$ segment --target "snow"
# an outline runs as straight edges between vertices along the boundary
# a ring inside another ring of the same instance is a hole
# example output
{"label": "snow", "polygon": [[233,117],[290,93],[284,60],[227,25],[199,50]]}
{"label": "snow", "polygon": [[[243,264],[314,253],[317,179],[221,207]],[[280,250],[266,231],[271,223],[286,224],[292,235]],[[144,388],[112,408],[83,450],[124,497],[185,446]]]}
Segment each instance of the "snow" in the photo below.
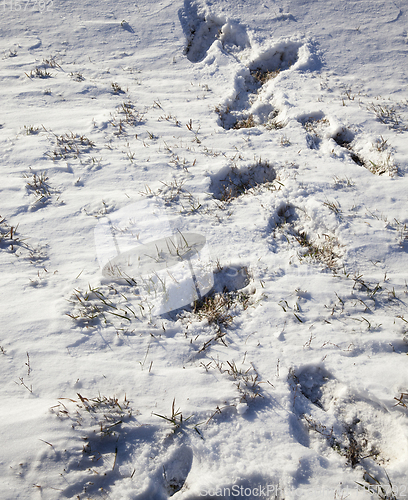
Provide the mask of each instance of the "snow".
{"label": "snow", "polygon": [[404,498],[408,490],[408,367],[408,219],[407,208],[408,140],[408,16],[405,1],[264,1],[187,0],[146,2],[21,2],[5,0],[2,11],[0,152],[1,156],[0,239],[1,294],[0,371],[2,381],[0,471],[2,500],[88,498],[143,500],[217,498],[325,499]]}

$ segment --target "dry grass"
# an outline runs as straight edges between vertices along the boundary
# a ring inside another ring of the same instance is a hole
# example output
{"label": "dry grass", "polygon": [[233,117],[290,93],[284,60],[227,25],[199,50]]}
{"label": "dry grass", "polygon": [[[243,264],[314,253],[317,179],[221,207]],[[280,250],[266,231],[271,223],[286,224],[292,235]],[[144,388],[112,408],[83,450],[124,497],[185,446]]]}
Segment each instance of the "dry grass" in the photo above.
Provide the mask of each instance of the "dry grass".
{"label": "dry grass", "polygon": [[21,239],[17,236],[17,232],[18,226],[11,226],[7,223],[6,219],[0,216],[0,249],[5,249],[14,252],[16,246],[22,246],[28,248]]}
{"label": "dry grass", "polygon": [[398,402],[393,406],[401,406],[405,408],[408,408],[408,393],[404,393],[402,392],[399,397],[394,397],[394,401],[395,400]]}
{"label": "dry grass", "polygon": [[293,233],[294,237],[305,251],[299,253],[299,260],[310,259],[318,263],[322,264],[326,267],[334,271],[338,268],[338,261],[340,257],[339,252],[340,245],[338,241],[334,236],[325,234],[319,235],[313,240],[304,232]]}
{"label": "dry grass", "polygon": [[244,128],[252,128],[256,126],[254,119],[252,114],[247,117],[247,118],[237,121],[233,127],[232,128],[236,130]]}
{"label": "dry grass", "polygon": [[[65,397],[59,398],[58,403],[50,408],[51,412],[70,427],[70,438],[74,441],[69,449],[64,451],[64,456],[68,460],[61,465],[61,476],[64,482],[60,485],[68,488],[59,490],[64,492],[63,496],[68,496],[72,498],[101,498],[101,492],[104,492],[111,480],[113,471],[118,469],[123,459],[124,443],[129,442],[128,432],[132,425],[133,411],[125,395],[123,399],[113,396],[104,396],[100,394],[94,397],[86,397],[78,392],[74,398]],[[61,451],[55,448],[52,442],[40,439],[59,456]],[[52,453],[51,457],[55,462],[55,457]]]}
{"label": "dry grass", "polygon": [[47,154],[51,159],[56,160],[71,158],[77,159],[81,154],[89,152],[95,145],[95,143],[85,136],[76,134],[70,132],[60,135],[53,134],[56,143],[56,147],[52,152]]}
{"label": "dry grass", "polygon": [[269,80],[274,78],[279,75],[280,71],[280,69],[279,68],[274,70],[269,70],[264,71],[259,68],[258,69],[252,70],[250,72],[253,78],[262,85],[263,85]]}
{"label": "dry grass", "polygon": [[205,341],[198,352],[202,352],[215,343],[219,341],[226,345],[224,338],[227,333],[228,328],[233,324],[233,319],[238,313],[239,309],[246,310],[252,303],[250,295],[242,291],[234,291],[228,292],[226,291],[221,293],[213,293],[195,302],[192,311],[184,313],[183,317],[191,321],[206,321],[209,326],[213,327],[215,331],[215,335],[211,335],[209,339]]}
{"label": "dry grass", "polygon": [[234,360],[231,361],[221,362],[212,358],[212,361],[206,364],[202,363],[202,365],[206,370],[208,372],[210,368],[217,369],[220,373],[228,375],[233,381],[238,390],[240,397],[239,402],[249,402],[258,397],[262,397],[261,388],[260,384],[262,383],[259,379],[259,375],[252,362],[249,367],[238,368]]}
{"label": "dry grass", "polygon": [[312,136],[320,137],[321,135],[322,130],[329,125],[329,121],[326,117],[318,118],[310,117],[305,120],[302,123],[305,129],[308,133],[314,135]]}
{"label": "dry grass", "polygon": [[394,177],[398,175],[398,168],[394,161],[392,154],[389,151],[380,161],[376,162],[370,161],[364,165],[371,172],[376,175],[383,175],[385,174],[391,176],[389,177]]}
{"label": "dry grass", "polygon": [[371,103],[367,106],[367,110],[372,111],[376,116],[379,121],[384,124],[388,125],[389,128],[400,131],[406,131],[408,128],[402,121],[400,114],[398,113],[398,109],[402,106],[398,104],[393,104],[387,103],[377,104]]}
{"label": "dry grass", "polygon": [[234,299],[227,294],[214,294],[195,302],[193,312],[201,322],[204,318],[211,325],[215,325],[218,332],[221,333],[223,329],[227,328],[232,324],[233,320],[230,310],[234,305]]}
{"label": "dry grass", "polygon": [[215,190],[214,197],[223,202],[229,202],[238,197],[245,194],[250,190],[258,187],[262,185],[271,185],[276,178],[276,173],[274,168],[266,161],[259,159],[255,164],[245,169],[240,169],[233,165],[230,169],[225,178],[218,182],[218,189]]}
{"label": "dry grass", "polygon": [[73,81],[80,82],[85,80],[85,79],[82,73],[78,72],[71,72],[70,75]]}
{"label": "dry grass", "polygon": [[24,174],[24,178],[27,179],[26,188],[29,193],[35,196],[35,203],[47,204],[49,202],[52,195],[54,191],[50,186],[48,182],[49,179],[45,171],[38,174],[34,172],[32,172],[30,168],[30,173]]}
{"label": "dry grass", "polygon": [[[119,400],[116,396],[112,397],[108,397],[99,395],[92,398],[86,398],[77,392],[78,399],[76,400],[69,398],[60,398],[57,405],[53,406],[51,409],[59,418],[71,420],[73,428],[83,426],[86,420],[95,429],[94,432],[100,432],[102,436],[111,434],[118,425],[122,424],[125,418],[128,419],[132,416],[132,410],[129,402],[125,396],[123,401],[119,402]],[[69,410],[72,402],[75,405],[73,410]]]}
{"label": "dry grass", "polygon": [[123,94],[125,93],[118,83],[114,82],[113,81],[111,85],[113,93],[116,95]]}
{"label": "dry grass", "polygon": [[27,77],[31,79],[33,78],[37,78],[46,79],[52,77],[51,73],[49,73],[46,69],[42,69],[38,67],[34,68],[36,69],[30,71],[30,73],[25,73]]}
{"label": "dry grass", "polygon": [[[135,127],[143,122],[144,114],[138,111],[135,107],[131,101],[124,101],[117,109],[115,115],[111,118],[110,123],[115,129],[114,134],[118,136],[126,133],[126,127]],[[115,94],[120,94],[119,86],[114,86],[113,89]],[[117,90],[115,93],[115,87]]]}
{"label": "dry grass", "polygon": [[[66,315],[75,320],[78,325],[88,328],[93,328],[101,324],[106,326],[117,322],[130,324],[137,315],[130,298],[134,298],[138,291],[129,278],[129,287],[116,285],[94,287],[88,286],[88,290],[75,289],[68,301],[72,306],[72,311]],[[138,303],[140,309],[138,312],[142,317],[144,309],[142,305]]]}

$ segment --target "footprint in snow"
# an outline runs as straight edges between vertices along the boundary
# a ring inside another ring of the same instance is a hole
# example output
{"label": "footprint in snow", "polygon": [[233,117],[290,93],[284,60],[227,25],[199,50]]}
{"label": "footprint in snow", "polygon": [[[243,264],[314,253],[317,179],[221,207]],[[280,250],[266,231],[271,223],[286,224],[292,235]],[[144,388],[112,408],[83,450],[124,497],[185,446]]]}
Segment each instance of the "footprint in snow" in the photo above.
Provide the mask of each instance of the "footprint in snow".
{"label": "footprint in snow", "polygon": [[291,67],[299,60],[299,51],[302,46],[302,42],[285,39],[277,42],[261,52],[251,57],[245,57],[246,63],[242,62],[242,55],[251,51],[250,39],[244,26],[236,22],[210,12],[207,7],[190,0],[185,0],[184,6],[179,12],[179,17],[187,42],[184,53],[190,62],[197,63],[203,61],[208,54],[210,47],[217,42],[219,50],[228,54],[240,63],[240,68],[235,78],[234,96],[226,100],[224,104],[217,107],[216,111],[220,118],[219,124],[226,129],[252,128],[260,124],[269,124],[271,128],[280,128],[284,125],[276,119],[278,113],[273,107],[268,98],[261,97],[260,95],[266,83]]}
{"label": "footprint in snow", "polygon": [[247,267],[238,265],[229,265],[222,268],[214,272],[214,292],[217,293],[230,292],[234,292],[242,289],[246,287],[250,282],[250,275]]}
{"label": "footprint in snow", "polygon": [[249,190],[268,183],[273,182],[276,178],[276,172],[273,166],[266,162],[260,160],[252,164],[239,168],[234,166],[230,167],[225,167],[212,176],[211,181],[211,190],[215,199],[225,202],[229,202],[238,197],[244,194]]}
{"label": "footprint in snow", "polygon": [[[334,132],[330,131],[330,120],[320,111],[309,114],[309,115],[300,117],[299,120],[306,132],[306,141],[308,148],[317,150],[320,149],[324,141],[334,141],[353,162],[360,166],[366,166],[364,161],[353,149],[352,143],[355,138],[355,134],[350,130],[345,127],[340,127],[340,130]],[[333,144],[329,146],[329,150],[333,150]]]}
{"label": "footprint in snow", "polygon": [[150,484],[145,492],[136,498],[142,500],[155,498],[160,500],[171,497],[176,493],[181,490],[185,483],[192,466],[193,458],[193,453],[192,448],[186,445],[182,445],[181,447],[173,451],[164,463],[159,467],[154,475],[150,480]]}
{"label": "footprint in snow", "polygon": [[306,142],[309,149],[319,150],[321,145],[327,129],[330,125],[329,121],[321,111],[317,111],[305,116],[300,117],[298,120],[302,125],[305,130],[306,134]]}
{"label": "footprint in snow", "polygon": [[297,372],[296,377],[302,394],[316,406],[325,411],[329,409],[334,398],[333,389],[336,382],[333,376],[324,368],[317,366],[307,366]]}
{"label": "footprint in snow", "polygon": [[183,486],[191,469],[193,458],[193,453],[191,447],[184,445],[180,449],[176,450],[163,466],[162,472],[163,484],[169,496],[173,495],[180,490]]}
{"label": "footprint in snow", "polygon": [[248,58],[244,68],[235,76],[235,96],[226,100],[224,104],[216,108],[219,118],[220,125],[227,130],[234,129],[250,128],[260,125],[265,125],[269,130],[282,128],[285,124],[278,119],[279,111],[274,108],[270,101],[273,96],[268,88],[270,83],[282,73],[288,70],[299,61],[299,53],[302,43],[298,41],[288,40],[283,40],[276,42],[268,48]]}
{"label": "footprint in snow", "polygon": [[[306,142],[308,149],[319,150],[339,158],[347,158],[357,165],[365,168],[375,175],[380,175],[387,174],[390,176],[394,176],[398,175],[398,169],[394,161],[392,150],[386,141],[382,136],[378,139],[370,144],[366,144],[363,148],[357,147],[356,140],[356,134],[346,127],[339,124],[331,123],[321,110],[299,116],[298,120],[302,125],[305,131]],[[363,156],[359,151],[359,149],[366,149]]]}
{"label": "footprint in snow", "polygon": [[187,40],[187,44],[183,52],[191,62],[196,63],[202,61],[205,57],[209,48],[219,36],[219,32],[226,20],[207,13],[203,7],[198,3],[187,0],[184,3],[184,8],[179,10],[179,18]]}
{"label": "footprint in snow", "polygon": [[185,0],[183,8],[179,10],[179,17],[187,42],[184,52],[190,62],[197,63],[203,60],[207,55],[209,49],[215,41],[219,41],[223,50],[230,54],[238,53],[246,48],[250,47],[249,39],[245,27],[236,22],[227,19],[223,16],[220,16],[210,12],[206,7],[197,2],[189,0]]}
{"label": "footprint in snow", "polygon": [[[320,426],[319,417],[319,411],[313,411],[313,417],[305,419],[311,429],[326,437],[341,453],[353,467],[369,456],[381,465],[406,461],[408,457],[408,438],[405,434],[404,429],[398,422],[398,415],[391,412],[383,403],[372,396],[361,391],[356,391],[337,380],[329,371],[320,366],[309,365],[297,370],[293,377],[303,396],[322,411],[328,413],[327,418],[322,412],[320,422],[326,422],[326,427]],[[327,427],[327,423],[330,419],[333,425],[331,433]],[[305,417],[306,412],[298,415]]]}

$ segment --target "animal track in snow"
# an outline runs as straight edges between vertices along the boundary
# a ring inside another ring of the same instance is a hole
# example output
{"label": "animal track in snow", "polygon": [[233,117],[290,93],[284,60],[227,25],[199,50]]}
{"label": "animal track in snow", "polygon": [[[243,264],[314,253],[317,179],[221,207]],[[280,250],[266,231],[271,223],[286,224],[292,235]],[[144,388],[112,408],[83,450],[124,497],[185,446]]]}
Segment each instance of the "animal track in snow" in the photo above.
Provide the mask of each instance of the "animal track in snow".
{"label": "animal track in snow", "polygon": [[193,452],[190,446],[183,444],[170,452],[165,452],[167,457],[152,475],[149,480],[149,483],[146,489],[134,498],[138,500],[144,500],[148,498],[157,498],[164,499],[172,496],[182,489],[190,472],[193,461]]}
{"label": "animal track in snow", "polygon": [[239,168],[235,166],[223,168],[217,174],[212,177],[211,188],[214,198],[227,202],[245,193],[250,189],[266,183],[272,182],[276,177],[276,171],[269,163],[259,160],[258,162],[245,168]]}
{"label": "animal track in snow", "polygon": [[265,124],[269,129],[282,128],[284,124],[276,120],[278,112],[270,102],[273,96],[268,85],[283,72],[288,70],[299,61],[299,51],[302,46],[302,42],[285,39],[277,42],[271,47],[251,58],[245,64],[245,68],[235,77],[235,88],[233,97],[226,100],[224,104],[215,109],[220,118],[220,125],[227,130],[254,127],[260,124]]}
{"label": "animal track in snow", "polygon": [[187,41],[184,53],[190,62],[197,63],[201,61],[205,58],[210,47],[216,40],[220,41],[223,50],[229,53],[238,52],[249,46],[249,40],[245,28],[241,25],[232,21],[227,21],[224,17],[215,15],[211,13],[197,2],[193,2],[189,0],[185,0],[184,4],[184,8],[179,11],[179,18],[183,28]]}
{"label": "animal track in snow", "polygon": [[301,118],[300,120],[306,132],[306,141],[309,149],[320,149],[323,141],[333,139],[336,144],[342,148],[348,150],[348,155],[354,162],[360,166],[365,166],[365,162],[353,150],[352,143],[356,135],[348,129],[343,126],[338,132],[330,133],[330,120],[321,112],[317,112],[305,118]]}
{"label": "animal track in snow", "polygon": [[334,382],[334,377],[326,370],[320,367],[310,367],[299,372],[295,375],[297,376],[302,394],[314,404],[325,411],[329,409],[334,396],[331,393],[326,385]]}
{"label": "animal track in snow", "polygon": [[218,16],[210,12],[198,2],[189,0],[185,0],[184,4],[184,8],[179,10],[179,18],[183,28],[187,41],[184,53],[190,62],[197,63],[201,61],[205,58],[210,47],[216,40],[220,41],[223,50],[232,54],[239,52],[250,46],[249,38],[244,27],[238,23],[228,20],[222,16]]}
{"label": "animal track in snow", "polygon": [[350,159],[357,165],[365,168],[375,175],[380,175],[387,174],[391,176],[397,175],[398,169],[396,165],[390,148],[386,140],[382,137],[372,142],[360,138],[348,128],[336,123],[331,123],[330,119],[326,117],[322,111],[317,111],[309,115],[298,118],[298,120],[304,127],[306,134],[306,142],[309,149],[320,150],[324,150],[337,157]]}
{"label": "animal track in snow", "polygon": [[247,266],[232,265],[223,267],[218,270],[214,273],[214,293],[234,292],[242,289],[246,287],[251,281],[249,272]]}
{"label": "animal track in snow", "polygon": [[[346,457],[348,463],[353,467],[367,458],[373,458],[377,463],[382,465],[401,460],[406,460],[408,455],[408,443],[398,422],[383,403],[374,399],[369,395],[354,390],[339,382],[329,371],[319,366],[308,365],[301,368],[292,375],[297,387],[303,396],[319,409],[314,410],[298,403],[296,407],[299,414],[308,424],[309,429],[316,431],[327,439],[330,445],[342,455]],[[364,468],[369,467],[369,463],[364,462]]]}
{"label": "animal track in snow", "polygon": [[[229,54],[240,63],[241,68],[235,76],[234,89],[233,95],[215,109],[220,116],[220,125],[226,129],[250,128],[260,124],[265,124],[269,121],[272,128],[280,128],[279,123],[274,120],[278,114],[270,103],[271,95],[262,94],[269,81],[278,76],[280,72],[286,71],[299,61],[300,48],[304,44],[297,40],[284,39],[277,41],[269,47],[261,51],[252,49],[249,37],[244,26],[238,23],[213,14],[197,2],[185,0],[184,8],[179,11],[179,16],[187,41],[184,53],[191,62],[196,63],[204,60],[211,46],[218,41],[219,49]],[[302,61],[308,58],[308,53],[306,49],[302,57]]]}
{"label": "animal track in snow", "polygon": [[183,52],[191,62],[196,63],[202,60],[206,55],[208,50],[212,44],[217,38],[220,30],[225,21],[215,16],[209,16],[197,3],[185,0],[184,5],[184,9],[179,10],[179,17],[187,40],[187,44]]}
{"label": "animal track in snow", "polygon": [[365,166],[364,160],[356,153],[353,150],[352,143],[355,137],[355,135],[348,129],[344,128],[334,136],[333,135],[333,139],[337,145],[347,150],[348,150],[350,158],[359,166]]}
{"label": "animal track in snow", "polygon": [[297,251],[297,255],[300,262],[305,260],[320,264],[330,269],[338,269],[339,261],[342,255],[341,246],[334,233],[328,228],[321,224],[316,225],[316,219],[308,215],[306,207],[295,206],[287,203],[282,203],[276,210],[270,218],[267,227],[267,233],[273,237],[268,241],[275,253],[282,244],[287,247],[288,243],[292,255],[294,244]]}
{"label": "animal track in snow", "polygon": [[329,125],[329,121],[321,111],[319,111],[298,119],[303,126],[306,132],[306,139],[307,145],[309,149],[319,149],[324,135],[325,131]]}
{"label": "animal track in snow", "polygon": [[163,486],[169,496],[172,496],[182,488],[192,467],[193,457],[193,451],[189,446],[185,445],[175,451],[162,467],[162,471],[160,471]]}
{"label": "animal track in snow", "polygon": [[358,165],[365,168],[375,175],[382,175],[387,174],[390,176],[394,176],[398,174],[398,168],[395,163],[391,148],[388,144],[387,140],[381,137],[372,142],[358,138],[349,130],[343,127],[342,130],[332,137],[336,144],[345,150],[352,161]]}

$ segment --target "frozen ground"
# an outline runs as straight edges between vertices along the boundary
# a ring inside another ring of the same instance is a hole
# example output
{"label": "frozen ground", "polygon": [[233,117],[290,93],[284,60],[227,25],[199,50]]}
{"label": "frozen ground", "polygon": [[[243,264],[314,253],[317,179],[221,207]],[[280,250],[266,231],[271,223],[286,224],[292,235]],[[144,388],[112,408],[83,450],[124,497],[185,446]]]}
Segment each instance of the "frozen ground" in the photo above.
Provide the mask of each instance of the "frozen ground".
{"label": "frozen ground", "polygon": [[[408,495],[408,310],[408,139],[408,18],[406,1],[347,0],[237,1],[88,2],[5,2],[1,6],[0,222],[1,315],[0,348],[1,397],[0,498],[5,499],[191,499],[208,498],[335,499],[401,499]],[[133,275],[119,281],[106,270],[111,257],[132,256],[148,232],[151,250],[137,253],[155,286],[166,276],[166,294],[141,295],[142,286]],[[197,272],[198,260],[178,262],[180,247],[172,258],[180,264],[180,276],[175,280],[163,242],[170,231],[189,241],[186,253],[199,249],[207,267]],[[194,277],[195,294],[213,289],[191,307],[180,289]]]}

